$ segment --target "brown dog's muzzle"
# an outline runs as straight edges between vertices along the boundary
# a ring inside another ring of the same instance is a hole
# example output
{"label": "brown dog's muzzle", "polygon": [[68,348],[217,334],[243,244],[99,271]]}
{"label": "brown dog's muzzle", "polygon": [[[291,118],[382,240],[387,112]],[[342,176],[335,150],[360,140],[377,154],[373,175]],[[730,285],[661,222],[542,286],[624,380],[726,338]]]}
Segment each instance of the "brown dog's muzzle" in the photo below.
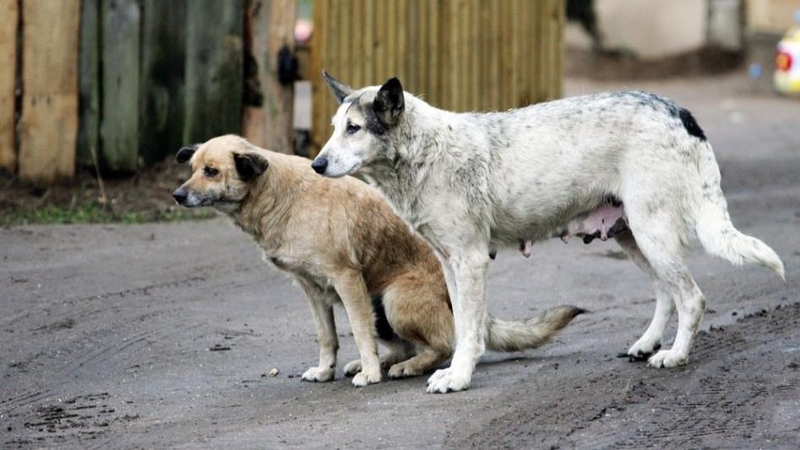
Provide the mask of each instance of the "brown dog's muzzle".
{"label": "brown dog's muzzle", "polygon": [[188,192],[182,187],[180,187],[173,192],[173,197],[178,205],[185,205],[185,203],[188,197]]}

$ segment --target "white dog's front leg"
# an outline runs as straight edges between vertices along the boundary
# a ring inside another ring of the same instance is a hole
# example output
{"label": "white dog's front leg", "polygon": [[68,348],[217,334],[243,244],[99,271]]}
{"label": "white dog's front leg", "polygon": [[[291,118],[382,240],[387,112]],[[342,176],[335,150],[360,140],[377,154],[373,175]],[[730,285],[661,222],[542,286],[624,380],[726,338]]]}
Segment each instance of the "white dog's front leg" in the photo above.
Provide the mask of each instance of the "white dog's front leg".
{"label": "white dog's front leg", "polygon": [[464,390],[469,387],[474,369],[478,359],[485,351],[484,335],[484,326],[486,313],[485,304],[485,289],[488,266],[488,252],[483,249],[463,255],[452,255],[444,268],[454,314],[457,344],[450,367],[436,372],[429,378],[427,392],[432,393],[444,393]]}

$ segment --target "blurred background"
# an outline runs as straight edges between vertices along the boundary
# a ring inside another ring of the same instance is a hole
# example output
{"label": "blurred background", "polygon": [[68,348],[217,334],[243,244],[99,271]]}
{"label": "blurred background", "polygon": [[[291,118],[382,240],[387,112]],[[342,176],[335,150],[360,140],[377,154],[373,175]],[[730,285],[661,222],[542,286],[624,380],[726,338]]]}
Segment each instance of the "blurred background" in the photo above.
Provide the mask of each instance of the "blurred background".
{"label": "blurred background", "polygon": [[186,174],[171,158],[180,147],[226,133],[242,134],[260,147],[312,157],[328,137],[335,105],[320,77],[323,68],[352,86],[379,84],[397,75],[407,90],[446,110],[504,110],[583,92],[589,82],[610,83],[609,88],[637,88],[640,81],[652,82],[714,78],[736,79],[733,89],[757,95],[778,97],[800,91],[800,53],[789,35],[799,18],[800,0],[393,0],[0,0],[0,223],[169,220],[189,214],[174,208],[169,194]]}

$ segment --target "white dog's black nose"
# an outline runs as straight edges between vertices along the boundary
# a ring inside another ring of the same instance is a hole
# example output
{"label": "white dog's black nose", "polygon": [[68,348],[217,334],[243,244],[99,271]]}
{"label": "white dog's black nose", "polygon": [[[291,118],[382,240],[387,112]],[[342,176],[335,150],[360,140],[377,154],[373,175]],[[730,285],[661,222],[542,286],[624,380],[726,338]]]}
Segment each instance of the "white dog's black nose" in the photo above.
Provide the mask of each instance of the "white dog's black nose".
{"label": "white dog's black nose", "polygon": [[184,204],[188,196],[188,195],[187,191],[182,188],[179,188],[173,192],[173,197],[178,204]]}
{"label": "white dog's black nose", "polygon": [[328,165],[328,161],[326,157],[322,156],[318,156],[312,163],[311,166],[318,174],[322,174],[325,172]]}

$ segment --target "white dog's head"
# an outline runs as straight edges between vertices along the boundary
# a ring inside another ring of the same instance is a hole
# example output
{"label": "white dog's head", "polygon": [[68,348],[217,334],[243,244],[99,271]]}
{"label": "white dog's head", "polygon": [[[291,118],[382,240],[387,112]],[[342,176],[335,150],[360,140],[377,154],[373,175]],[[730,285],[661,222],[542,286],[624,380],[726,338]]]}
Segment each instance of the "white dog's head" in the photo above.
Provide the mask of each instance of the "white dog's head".
{"label": "white dog's head", "polygon": [[366,87],[357,91],[331,77],[327,72],[323,71],[323,77],[340,105],[333,119],[334,132],[311,165],[317,173],[330,177],[339,177],[360,171],[368,171],[369,166],[381,160],[392,160],[395,150],[391,136],[402,119],[405,106],[404,92],[400,81],[396,78],[389,79],[383,86]]}

